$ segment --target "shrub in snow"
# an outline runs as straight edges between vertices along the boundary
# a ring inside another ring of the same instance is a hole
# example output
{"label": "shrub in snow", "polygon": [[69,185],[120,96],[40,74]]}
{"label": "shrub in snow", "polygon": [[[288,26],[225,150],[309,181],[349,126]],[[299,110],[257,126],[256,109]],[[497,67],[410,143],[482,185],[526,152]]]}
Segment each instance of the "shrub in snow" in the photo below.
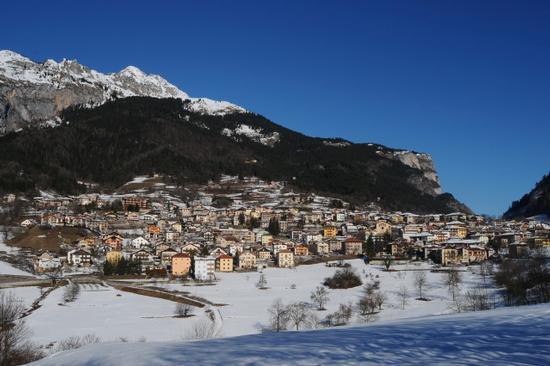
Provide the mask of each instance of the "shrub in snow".
{"label": "shrub in snow", "polygon": [[326,321],[329,326],[337,326],[344,325],[348,324],[352,317],[353,313],[353,309],[351,304],[340,304],[338,309],[335,313],[330,314],[326,317]]}
{"label": "shrub in snow", "polygon": [[193,311],[193,307],[191,305],[182,303],[177,303],[176,305],[175,312],[175,316],[178,317],[189,317],[191,316]]}
{"label": "shrub in snow", "polygon": [[351,288],[362,285],[362,282],[359,276],[350,268],[346,268],[337,270],[333,276],[325,279],[324,285],[332,289],[344,289]]}
{"label": "shrub in snow", "polygon": [[71,282],[65,287],[63,298],[66,303],[75,301],[80,293],[80,287],[77,283]]}
{"label": "shrub in snow", "polygon": [[188,340],[196,340],[213,338],[218,335],[215,322],[208,319],[202,319],[202,320],[194,323],[190,328],[186,328],[185,334],[183,335],[183,339]]}
{"label": "shrub in snow", "polygon": [[100,342],[100,338],[93,334],[88,334],[84,336],[72,336],[58,342],[58,343],[55,349],[57,353],[58,352],[76,349],[86,345]]}

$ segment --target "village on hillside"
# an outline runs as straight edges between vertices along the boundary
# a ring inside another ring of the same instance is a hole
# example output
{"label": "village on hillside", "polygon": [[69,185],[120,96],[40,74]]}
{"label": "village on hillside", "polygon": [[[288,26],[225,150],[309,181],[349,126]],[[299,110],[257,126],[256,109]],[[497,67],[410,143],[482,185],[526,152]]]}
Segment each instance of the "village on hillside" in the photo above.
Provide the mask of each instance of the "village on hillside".
{"label": "village on hillside", "polygon": [[[187,200],[175,194],[176,187],[167,185],[158,177],[138,177],[111,195],[95,193],[64,197],[44,192],[20,209],[18,227],[9,232],[9,245],[21,248],[17,263],[36,273],[79,274],[136,275],[190,279],[197,281],[213,281],[218,272],[253,271],[268,267],[292,268],[298,265],[361,258],[366,262],[410,260],[427,261],[439,266],[465,266],[490,260],[498,262],[503,256],[515,258],[526,256],[532,251],[550,248],[550,225],[536,220],[506,221],[490,220],[482,216],[460,213],[422,215],[400,212],[384,212],[373,207],[359,208],[341,200],[312,194],[296,193],[286,187],[285,182],[265,182],[260,179],[225,176],[219,181],[198,187],[195,192],[185,191]],[[2,205],[9,208],[21,204],[17,195],[4,195]]]}

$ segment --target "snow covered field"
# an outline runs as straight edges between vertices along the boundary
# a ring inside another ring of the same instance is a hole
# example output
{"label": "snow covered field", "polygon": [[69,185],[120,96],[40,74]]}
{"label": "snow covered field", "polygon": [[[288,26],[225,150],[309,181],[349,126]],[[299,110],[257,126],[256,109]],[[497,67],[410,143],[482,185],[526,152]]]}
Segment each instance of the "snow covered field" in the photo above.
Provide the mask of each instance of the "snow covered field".
{"label": "snow covered field", "polygon": [[204,319],[204,310],[195,309],[196,316],[185,318],[173,318],[175,306],[174,302],[119,291],[111,287],[94,284],[82,284],[81,293],[76,301],[65,304],[63,300],[64,288],[55,289],[44,301],[41,307],[25,319],[33,334],[31,340],[43,345],[73,336],[84,336],[88,334],[94,334],[104,342],[123,339],[133,342],[146,340],[155,341],[178,340],[186,338],[187,334],[193,323]]}
{"label": "snow covered field", "polygon": [[[263,271],[269,289],[262,290],[255,288],[260,276],[258,272],[240,273],[216,273],[219,280],[215,286],[186,286],[175,284],[156,285],[167,289],[185,291],[218,304],[227,304],[219,308],[223,319],[222,336],[235,336],[260,332],[260,327],[269,323],[268,307],[277,299],[281,299],[285,304],[298,301],[311,302],[310,293],[323,282],[324,278],[331,276],[338,269],[321,264],[299,266],[293,269],[268,268]],[[444,283],[446,274],[429,272],[431,267],[424,263],[394,266],[395,272],[387,272],[379,265],[366,265],[360,259],[348,261],[365,282],[366,276],[372,274],[372,280],[380,280],[380,290],[386,295],[387,299],[379,316],[379,320],[407,318],[451,313],[452,297]],[[344,290],[329,290],[330,299],[326,307],[326,311],[315,312],[319,318],[324,318],[328,313],[336,311],[340,303],[350,303],[356,305],[363,292],[363,286]],[[418,296],[414,284],[414,273],[419,270],[425,270],[429,284],[423,291],[424,295],[432,300],[427,302],[415,300]],[[470,288],[481,282],[483,278],[468,271],[462,272],[463,282],[463,290]],[[400,301],[399,292],[403,284],[408,288],[408,303],[403,311]],[[354,322],[361,322],[355,318]]]}
{"label": "snow covered field", "polygon": [[[31,273],[23,271],[4,261],[0,260],[0,275],[12,275],[29,276],[33,276]],[[13,255],[17,253],[18,249],[7,245],[4,241],[5,241],[5,234],[0,232],[0,252],[5,252],[6,254]]]}
{"label": "snow covered field", "polygon": [[[179,341],[188,337],[195,323],[206,320],[205,308],[195,310],[196,316],[184,319],[173,318],[175,302],[120,291],[108,286],[96,284],[83,284],[81,294],[75,302],[63,304],[63,288],[55,290],[42,302],[42,306],[25,319],[33,334],[32,340],[43,345],[77,335],[95,334],[104,342],[115,341],[122,338],[131,342],[145,339],[149,341]],[[216,306],[218,337],[228,337],[258,333],[269,324],[268,308],[276,299],[280,299],[286,304],[298,301],[311,302],[310,293],[327,277],[331,275],[338,269],[321,264],[300,266],[294,269],[267,268],[263,271],[269,289],[261,290],[255,286],[261,274],[257,272],[233,273],[217,273],[218,280],[215,285],[184,285],[180,283],[165,283],[158,281],[153,285],[170,290],[180,290],[222,306]],[[348,261],[365,282],[367,277],[380,281],[380,290],[386,295],[387,299],[375,322],[452,313],[451,296],[444,282],[445,274],[430,272],[430,267],[423,263],[393,266],[398,271],[386,272],[378,265],[366,265],[360,260]],[[343,303],[350,303],[355,306],[362,294],[363,286],[345,290],[329,290],[330,299],[324,311],[313,311],[320,320]],[[428,279],[428,284],[423,292],[431,301],[414,300],[418,295],[414,286],[414,273],[424,269]],[[38,288],[11,289],[29,305],[39,294]],[[480,276],[468,270],[463,273],[463,291],[483,281]],[[403,311],[399,291],[404,284],[408,289],[408,301]],[[363,324],[359,317],[354,317],[351,324]]]}
{"label": "snow covered field", "polygon": [[28,287],[22,287],[12,288],[0,290],[2,292],[9,293],[13,294],[26,308],[30,308],[34,301],[40,297],[41,291],[39,287],[26,286]]}
{"label": "snow covered field", "polygon": [[86,365],[158,365],[353,365],[408,364],[425,365],[430,364],[455,365],[550,365],[550,304],[526,307],[504,308],[480,312],[428,317],[406,320],[390,321],[359,327],[320,330],[307,332],[283,332],[194,342],[112,343],[95,344],[44,359],[34,364],[43,366]]}
{"label": "snow covered field", "polygon": [[15,267],[9,263],[2,261],[0,261],[0,275],[9,275],[28,276],[32,276],[32,274],[28,272],[23,271]]}

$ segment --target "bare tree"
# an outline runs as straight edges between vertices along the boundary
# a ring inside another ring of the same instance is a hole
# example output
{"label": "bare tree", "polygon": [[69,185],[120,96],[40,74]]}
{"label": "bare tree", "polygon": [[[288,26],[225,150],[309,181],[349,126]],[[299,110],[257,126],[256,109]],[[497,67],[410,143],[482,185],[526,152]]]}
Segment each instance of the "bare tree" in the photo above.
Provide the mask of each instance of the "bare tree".
{"label": "bare tree", "polygon": [[343,324],[347,324],[351,319],[353,315],[353,308],[351,304],[340,304],[339,306],[338,313],[340,314],[341,318]]}
{"label": "bare tree", "polygon": [[417,271],[415,275],[415,285],[419,293],[419,300],[424,300],[422,291],[425,287],[427,283],[427,277],[425,272],[423,271]]}
{"label": "bare tree", "polygon": [[33,344],[28,339],[30,333],[21,317],[25,310],[21,300],[17,299],[13,294],[0,291],[0,366],[9,366],[27,363],[43,357],[42,352]]}
{"label": "bare tree", "polygon": [[193,307],[191,305],[182,303],[177,303],[175,309],[175,316],[178,317],[182,318],[183,317],[187,317],[191,316],[193,311]]}
{"label": "bare tree", "polygon": [[404,310],[407,303],[409,294],[408,293],[408,289],[406,285],[401,285],[399,289],[399,294],[400,302],[402,310]]}
{"label": "bare tree", "polygon": [[94,334],[88,334],[84,336],[72,336],[62,340],[58,342],[57,346],[55,348],[56,352],[58,352],[75,349],[79,348],[88,344],[99,343],[101,339]]}
{"label": "bare tree", "polygon": [[77,283],[73,282],[71,282],[65,287],[64,294],[64,301],[67,302],[71,302],[75,301],[80,293],[80,287]]}
{"label": "bare tree", "polygon": [[466,292],[465,297],[465,306],[468,310],[475,311],[486,310],[490,309],[490,304],[489,297],[486,290],[478,286]]}
{"label": "bare tree", "polygon": [[280,298],[274,301],[274,302],[268,310],[270,315],[271,329],[277,331],[275,332],[279,332],[282,330],[286,330],[289,319],[289,315],[287,307],[283,303]]}
{"label": "bare tree", "polygon": [[260,276],[259,280],[256,285],[259,289],[267,289],[267,281],[265,276],[266,275],[262,273]]}
{"label": "bare tree", "polygon": [[374,294],[374,301],[379,310],[382,310],[382,307],[386,299],[386,297],[383,293],[379,292],[378,292]]}
{"label": "bare tree", "polygon": [[455,301],[456,295],[457,292],[462,282],[462,278],[461,273],[457,270],[453,268],[447,271],[447,276],[445,280],[445,282],[448,287],[450,292],[451,292],[453,301]]}
{"label": "bare tree", "polygon": [[483,280],[483,284],[486,286],[488,277],[490,277],[493,273],[493,266],[490,262],[486,261],[485,261],[480,264],[479,271],[479,273]]}
{"label": "bare tree", "polygon": [[464,299],[460,294],[457,294],[453,300],[453,301],[449,306],[450,309],[454,312],[458,313],[463,312],[465,308]]}
{"label": "bare tree", "polygon": [[319,311],[324,310],[325,310],[325,305],[328,301],[329,299],[328,292],[324,287],[320,286],[319,286],[311,293],[310,297],[312,301],[316,304]]}
{"label": "bare tree", "polygon": [[348,323],[351,319],[353,315],[353,308],[351,304],[340,304],[338,309],[335,313],[329,314],[326,318],[327,322],[332,326],[344,325]]}
{"label": "bare tree", "polygon": [[183,337],[186,340],[194,340],[214,338],[218,335],[215,322],[208,319],[202,319],[202,320],[194,323],[191,327],[187,329]]}
{"label": "bare tree", "polygon": [[[373,314],[376,312],[377,304],[375,298],[375,296],[371,294],[372,295],[365,295],[359,300],[358,305],[359,311],[359,315],[364,318],[368,317],[368,316]],[[367,318],[366,321],[368,322],[370,318]]]}
{"label": "bare tree", "polygon": [[366,295],[359,300],[358,305],[359,313],[361,316],[374,312],[376,308],[376,305],[372,297],[373,296],[370,296]]}
{"label": "bare tree", "polygon": [[297,303],[290,304],[287,309],[289,321],[293,324],[296,330],[299,330],[300,326],[304,325],[308,319],[309,312],[305,304],[300,302],[295,302]]}
{"label": "bare tree", "polygon": [[370,295],[374,293],[375,291],[380,289],[380,281],[378,280],[373,280],[375,281],[370,281],[366,283],[363,290],[366,295]]}

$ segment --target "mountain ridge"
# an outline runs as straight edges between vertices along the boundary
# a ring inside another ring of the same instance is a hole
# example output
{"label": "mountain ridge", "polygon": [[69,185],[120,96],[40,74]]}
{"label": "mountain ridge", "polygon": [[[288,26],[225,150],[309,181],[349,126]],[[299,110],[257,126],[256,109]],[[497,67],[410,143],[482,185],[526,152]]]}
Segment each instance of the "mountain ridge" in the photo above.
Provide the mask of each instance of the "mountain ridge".
{"label": "mountain ridge", "polygon": [[62,193],[79,193],[86,190],[76,182],[83,181],[98,183],[105,188],[114,188],[130,180],[137,175],[160,173],[172,177],[176,184],[199,183],[218,178],[223,174],[249,176],[257,176],[264,179],[286,181],[299,190],[322,193],[359,203],[375,202],[386,208],[423,212],[470,211],[448,194],[437,194],[441,186],[422,170],[407,165],[392,155],[405,153],[376,144],[351,144],[344,146],[330,146],[339,139],[325,139],[310,137],[276,124],[256,113],[237,113],[221,115],[207,115],[189,110],[186,106],[189,101],[140,97],[129,97],[108,102],[96,108],[69,108],[62,113],[62,122],[56,128],[29,128],[0,137],[0,190],[25,192],[40,189],[53,189]]}
{"label": "mountain ridge", "polygon": [[176,98],[189,101],[188,108],[199,113],[220,115],[235,112],[247,112],[244,108],[225,101],[218,101],[205,98],[193,98],[159,75],[147,74],[134,66],[128,66],[117,73],[104,74],[80,64],[75,60],[62,59],[59,63],[51,59],[39,63],[10,50],[0,50],[0,134],[20,129],[36,123],[46,123],[58,117],[63,110],[69,107],[79,105],[90,107],[98,106],[110,100],[133,96],[144,96],[160,98]]}
{"label": "mountain ridge", "polygon": [[[268,179],[288,181],[299,189],[331,194],[364,202],[379,202],[389,208],[426,211],[471,211],[449,194],[443,194],[433,160],[429,154],[391,148],[372,143],[357,144],[338,138],[320,138],[310,137],[276,124],[260,115],[228,102],[191,97],[158,75],[150,75],[131,65],[117,73],[103,74],[73,61],[64,60],[60,62],[49,60],[38,63],[11,51],[0,51],[0,136],[0,162],[5,165],[0,171],[0,191],[23,191],[53,188],[65,193],[82,192],[76,181],[90,179],[110,188],[135,174],[158,172],[173,176],[180,183],[214,179],[222,174],[255,175]],[[108,146],[114,159],[91,143]],[[132,136],[140,145],[132,145],[123,140]],[[100,169],[94,161],[96,157],[104,162]],[[148,164],[158,169],[145,169],[139,164]],[[73,155],[84,159],[82,164],[77,164]],[[39,161],[46,158],[46,164],[37,164],[30,156]],[[73,145],[74,139],[82,143]]]}
{"label": "mountain ridge", "polygon": [[522,218],[540,215],[545,215],[550,218],[550,172],[540,180],[530,192],[522,196],[522,198],[513,202],[508,210],[503,214],[503,218],[507,219]]}

